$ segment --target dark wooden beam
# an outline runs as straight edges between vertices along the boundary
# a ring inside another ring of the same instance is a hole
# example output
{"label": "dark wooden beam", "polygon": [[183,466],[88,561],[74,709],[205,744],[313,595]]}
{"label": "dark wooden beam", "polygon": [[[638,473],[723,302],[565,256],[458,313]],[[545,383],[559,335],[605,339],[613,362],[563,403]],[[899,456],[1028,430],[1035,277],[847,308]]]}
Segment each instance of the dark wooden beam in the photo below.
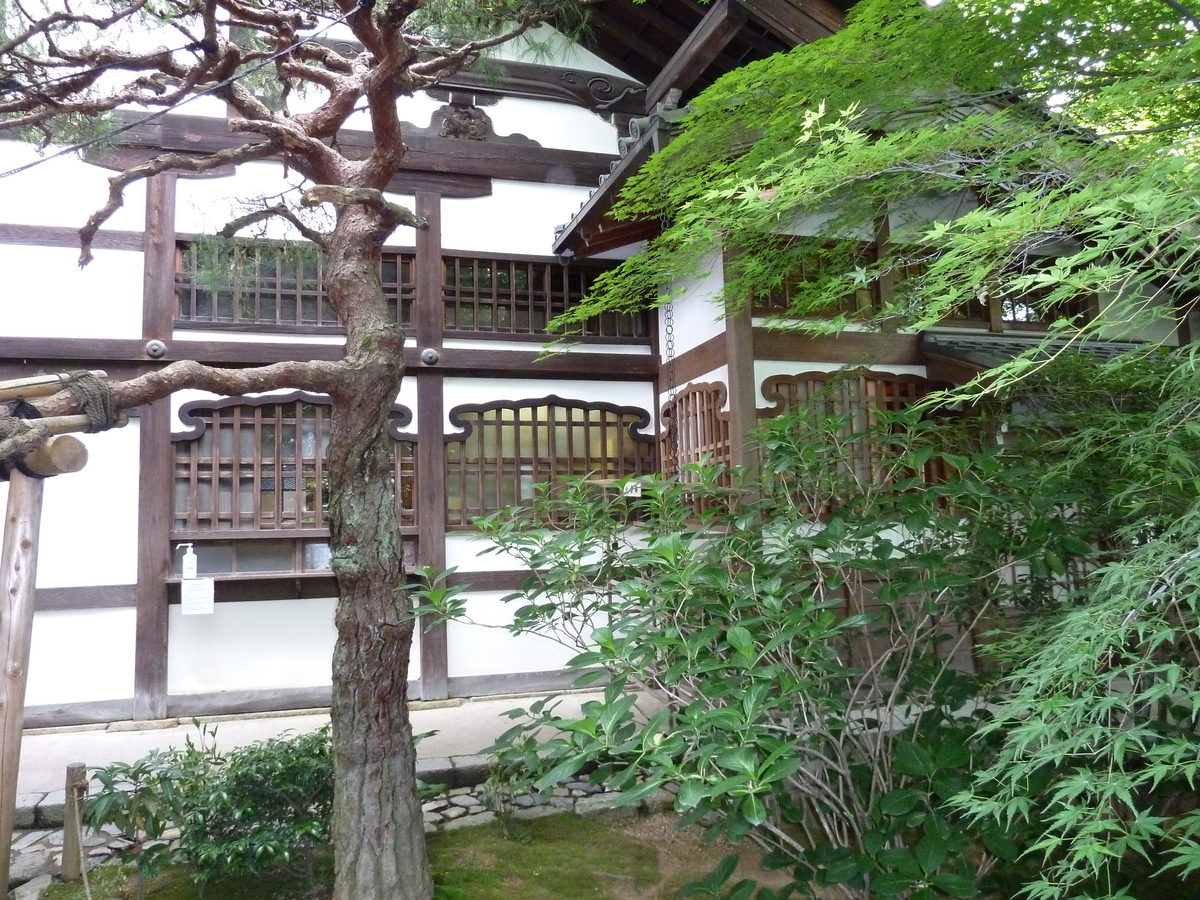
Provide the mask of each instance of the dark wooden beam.
{"label": "dark wooden beam", "polygon": [[[28,225],[0,223],[0,244],[80,249],[80,237],[78,228],[54,226]],[[144,247],[144,232],[100,230],[93,241],[93,249],[133,251],[142,251]]]}
{"label": "dark wooden beam", "polygon": [[231,691],[171,696],[167,698],[166,715],[172,718],[187,718],[203,716],[230,715],[287,710],[326,710],[330,705],[332,689],[326,685],[313,687]]}
{"label": "dark wooden beam", "polygon": [[169,397],[142,407],[139,428],[140,463],[138,505],[138,537],[134,680],[134,705],[136,718],[157,719],[166,715],[168,623],[168,602],[166,580],[170,576],[171,562],[169,539],[173,490],[173,461],[170,433],[171,410]]}
{"label": "dark wooden beam", "polygon": [[55,728],[79,725],[100,724],[118,721],[126,721],[140,718],[133,699],[40,705],[25,707],[24,724],[25,729],[44,728]]}
{"label": "dark wooden beam", "polygon": [[[446,565],[445,443],[441,438],[444,432],[444,376],[439,363],[417,362],[417,433],[422,439],[417,441],[417,564],[441,571]],[[416,291],[413,314],[419,353],[425,349],[442,356],[444,315],[441,231],[441,199],[438,195],[421,193],[416,196],[417,213],[429,222],[428,229],[418,232],[415,265]],[[424,700],[448,698],[448,649],[446,623],[442,622],[422,632],[420,640],[421,696]]]}
{"label": "dark wooden beam", "polygon": [[840,363],[850,365],[921,365],[923,361],[919,346],[919,336],[914,334],[891,334],[864,332],[844,332],[838,336],[812,335],[796,332],[784,332],[755,327],[753,334],[754,358],[761,360]]}
{"label": "dark wooden beam", "polygon": [[728,345],[725,335],[721,333],[679,355],[675,361],[675,372],[677,385],[703,378],[727,362]]}
{"label": "dark wooden beam", "polygon": [[751,314],[748,308],[739,313],[727,312],[724,319],[729,407],[730,461],[734,466],[749,468],[755,464],[757,457],[750,445],[753,433],[757,430],[756,401],[758,387],[754,369],[754,346]]}
{"label": "dark wooden beam", "polygon": [[811,43],[831,35],[845,25],[844,16],[838,8],[825,0],[804,0],[798,3],[793,0],[743,0],[750,16],[760,23],[783,41],[793,46],[805,43]]}
{"label": "dark wooden beam", "polygon": [[176,196],[176,174],[166,171],[148,179],[146,189],[146,227],[144,239],[143,338],[165,340],[171,339],[175,307],[174,283],[176,250],[175,241]]}
{"label": "dark wooden beam", "polygon": [[687,91],[737,34],[746,20],[746,10],[735,0],[716,0],[701,21],[675,53],[646,91],[646,112],[651,112],[670,90],[676,88]]}
{"label": "dark wooden beam", "polygon": [[[449,694],[454,697],[474,697],[501,694],[522,694],[569,689],[583,673],[582,671],[541,671],[543,672],[511,673],[450,677],[449,682]],[[601,687],[605,684],[603,680],[592,684]]]}
{"label": "dark wooden beam", "polygon": [[[412,133],[404,138],[408,149],[398,177],[409,173],[460,174],[542,183],[594,185],[617,155],[547,148],[536,145],[498,141],[477,141]],[[138,125],[123,133],[120,140],[126,146],[196,153],[210,153],[254,142],[256,138],[230,132],[226,120],[199,116],[167,115],[153,122]],[[366,158],[374,145],[370,132],[344,131],[338,135],[338,148],[350,158]],[[118,115],[117,124],[130,124],[136,120],[127,115]]]}
{"label": "dark wooden beam", "polygon": [[[520,374],[533,378],[589,378],[605,380],[651,380],[657,369],[650,355],[570,352],[542,357],[541,351],[494,350],[479,348],[444,348],[435,368],[447,375],[493,375],[504,377]],[[111,363],[133,364],[149,369],[154,367],[145,353],[145,342],[134,339],[30,338],[0,338],[0,360],[21,360],[17,370],[26,375],[34,371],[60,371],[62,366],[92,362],[112,370]],[[243,367],[296,359],[338,360],[342,357],[343,346],[265,342],[175,340],[167,342],[168,351],[161,363],[187,358],[210,364]],[[419,348],[405,348],[405,363],[412,369],[423,368]]]}
{"label": "dark wooden beam", "polygon": [[[615,46],[631,49],[651,63],[655,71],[659,71],[670,60],[670,49],[643,38],[623,24],[610,23],[602,19],[594,19],[590,26],[599,40],[595,42],[600,46],[592,52],[621,69],[624,64],[620,56],[604,53],[601,49],[605,43],[610,42]],[[629,73],[637,75],[636,71]]]}
{"label": "dark wooden beam", "polygon": [[135,607],[137,603],[137,585],[106,585],[79,587],[38,588],[36,592],[35,607],[38,611],[50,611],[123,608]]}

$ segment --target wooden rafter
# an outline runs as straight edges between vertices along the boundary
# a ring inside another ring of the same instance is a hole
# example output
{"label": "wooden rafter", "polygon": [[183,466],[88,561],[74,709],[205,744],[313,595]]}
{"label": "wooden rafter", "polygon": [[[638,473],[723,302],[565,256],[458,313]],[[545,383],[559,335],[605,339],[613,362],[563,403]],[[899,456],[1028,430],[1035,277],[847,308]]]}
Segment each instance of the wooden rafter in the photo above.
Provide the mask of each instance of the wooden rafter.
{"label": "wooden rafter", "polygon": [[684,91],[690,88],[741,29],[746,17],[745,8],[735,0],[718,0],[709,10],[701,21],[675,53],[646,92],[647,113],[651,111],[673,87]]}

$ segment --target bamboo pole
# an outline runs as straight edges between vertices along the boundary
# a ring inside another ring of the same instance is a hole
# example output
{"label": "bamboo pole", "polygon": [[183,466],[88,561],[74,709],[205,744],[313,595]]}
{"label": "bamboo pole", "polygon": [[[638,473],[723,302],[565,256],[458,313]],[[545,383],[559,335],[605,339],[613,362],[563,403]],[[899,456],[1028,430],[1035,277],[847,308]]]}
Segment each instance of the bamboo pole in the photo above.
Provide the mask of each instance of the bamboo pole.
{"label": "bamboo pole", "polygon": [[25,455],[22,461],[25,468],[37,475],[44,477],[81,471],[88,461],[88,450],[83,441],[73,435],[63,434],[50,437],[45,443]]}
{"label": "bamboo pole", "polygon": [[[70,376],[66,374],[54,374],[52,375],[40,375],[0,382],[0,401],[7,401],[21,397],[26,398],[51,396],[63,390]],[[102,370],[91,370],[90,374],[94,375],[100,378],[107,378],[107,373]]]}
{"label": "bamboo pole", "polygon": [[61,870],[63,882],[76,882],[81,880],[84,866],[83,848],[81,842],[81,829],[82,823],[81,806],[88,787],[85,763],[72,763],[66,767],[63,842],[63,852]]}
{"label": "bamboo pole", "polygon": [[0,885],[7,887],[10,865],[10,851],[14,822],[26,683],[34,607],[38,545],[44,482],[13,471],[10,480],[4,532],[0,551],[0,652],[3,656],[0,683]]}

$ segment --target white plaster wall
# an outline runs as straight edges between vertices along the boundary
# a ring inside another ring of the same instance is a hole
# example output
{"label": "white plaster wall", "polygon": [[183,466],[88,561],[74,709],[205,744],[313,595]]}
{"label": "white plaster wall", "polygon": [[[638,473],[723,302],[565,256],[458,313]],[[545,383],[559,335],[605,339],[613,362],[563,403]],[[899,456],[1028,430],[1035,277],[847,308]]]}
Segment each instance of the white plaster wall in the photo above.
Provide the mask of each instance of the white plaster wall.
{"label": "white plaster wall", "polygon": [[39,612],[34,615],[26,701],[29,706],[121,699],[133,697],[136,612],[132,608]]}
{"label": "white plaster wall", "polygon": [[339,346],[345,343],[344,335],[319,335],[255,333],[245,333],[221,330],[216,332],[191,329],[176,329],[173,334],[175,340],[189,340],[210,342],[217,339],[224,343],[242,342],[247,343],[260,343]]}
{"label": "white plaster wall", "polygon": [[[175,392],[170,397],[172,413],[172,433],[178,433],[190,430],[180,422],[179,413],[184,404],[194,401],[205,399],[220,399],[217,395],[205,391],[189,389]],[[404,433],[415,433],[418,396],[417,381],[415,377],[404,378],[396,401],[406,407],[412,412],[412,424]],[[285,395],[293,392],[287,388],[276,391],[244,395],[249,397],[279,395]]]}
{"label": "white plaster wall", "polygon": [[468,532],[452,532],[446,536],[446,568],[454,568],[461,573],[497,571],[513,571],[526,570],[526,566],[517,558],[506,553],[487,552],[489,547],[493,546],[492,542],[482,539],[479,535]]}
{"label": "white plaster wall", "polygon": [[468,378],[447,378],[444,385],[445,427],[447,435],[459,431],[450,425],[449,412],[457,405],[485,403],[496,400],[512,400],[539,399],[553,394],[563,399],[587,402],[606,402],[622,406],[634,406],[652,413],[653,389],[650,383],[574,381]]}
{"label": "white plaster wall", "polygon": [[[0,287],[0,306],[4,314],[3,333],[9,337],[138,338],[142,324],[143,256],[140,252],[95,249],[93,261],[84,269],[78,267],[78,249],[8,245],[0,244],[0,271],[4,274]],[[1,215],[5,215],[10,206],[5,201]]]}
{"label": "white plaster wall", "polygon": [[[49,478],[44,486],[42,519],[39,537],[37,587],[44,588],[135,584],[137,579],[137,510],[139,483],[138,419],[134,419],[125,427],[98,434],[78,434],[88,448],[89,460],[83,471]],[[8,482],[0,482],[0,510],[7,507]]]}
{"label": "white plaster wall", "polygon": [[[636,356],[650,356],[650,347],[644,345],[638,346],[611,344],[583,344],[561,343],[541,345],[535,342],[503,341],[486,341],[486,350],[500,350],[526,352],[539,349],[545,352],[556,353],[589,354],[587,353],[618,354]],[[462,339],[449,339],[444,341],[443,347],[447,349],[458,349],[479,350],[482,342]]]}
{"label": "white plaster wall", "polygon": [[[549,255],[555,227],[568,219],[589,196],[590,187],[555,184],[536,184],[494,179],[492,196],[464,199],[447,198],[442,201],[442,246],[448,254],[457,251],[494,253],[498,255],[512,254]],[[399,242],[395,235],[390,242]]]}
{"label": "white plaster wall", "polygon": [[466,603],[467,616],[473,624],[453,620],[447,624],[448,676],[455,677],[560,670],[578,651],[537,635],[514,636],[503,627],[511,622],[518,605],[500,602],[507,592],[481,592],[468,595]]}
{"label": "white plaster wall", "polygon": [[39,587],[68,587],[132,584],[137,582],[137,549],[139,470],[139,441],[138,420],[134,419],[125,427],[98,434],[79,435],[88,448],[89,460],[83,471],[49,478],[45,485],[37,583]]}
{"label": "white plaster wall", "polygon": [[[0,173],[30,163],[36,163],[33,168],[0,180],[0,217],[5,223],[16,224],[82,227],[93,212],[104,206],[108,193],[108,179],[113,173],[108,170],[82,162],[74,153],[55,158],[49,158],[61,148],[51,147],[41,154],[31,145],[14,141],[0,140]],[[102,230],[143,231],[145,218],[145,183],[140,181],[126,188],[124,203],[104,225]]]}
{"label": "white plaster wall", "polygon": [[[754,371],[757,386],[755,396],[757,408],[766,408],[774,405],[762,396],[760,388],[766,378],[776,375],[793,375],[811,371],[832,372],[847,367],[843,363],[763,360],[755,360]],[[706,374],[678,385],[679,392],[693,384],[715,383],[728,384],[728,366],[723,365]],[[867,366],[872,371],[885,372],[891,374],[909,374],[926,377],[927,373],[925,366],[913,365],[890,365],[884,366]],[[667,392],[661,392],[658,397],[660,408],[668,401]],[[728,395],[723,409],[729,410]]]}
{"label": "white plaster wall", "polygon": [[1101,298],[1100,307],[1101,320],[1104,324],[1100,331],[1101,337],[1110,340],[1137,340],[1172,346],[1178,343],[1177,323],[1173,317],[1177,314],[1162,300],[1139,299],[1132,297],[1109,296]]}
{"label": "white plaster wall", "polygon": [[[714,253],[703,265],[704,274],[668,288],[673,297],[672,301],[675,337],[675,355],[679,356],[725,331],[724,310],[719,298],[724,286],[723,262],[720,253]],[[664,315],[659,314],[660,346],[665,349]]]}
{"label": "white plaster wall", "polygon": [[[213,615],[183,616],[178,605],[170,607],[168,653],[168,692],[176,694],[330,685],[332,652],[336,636],[333,619],[335,598],[276,601],[254,601],[217,604]],[[414,637],[413,661],[409,678],[419,677],[419,643]]]}
{"label": "white plaster wall", "polygon": [[589,110],[576,105],[521,98],[502,98],[496,105],[484,108],[498,136],[521,134],[536,141],[544,147],[560,149],[616,154],[618,134],[614,126]]}

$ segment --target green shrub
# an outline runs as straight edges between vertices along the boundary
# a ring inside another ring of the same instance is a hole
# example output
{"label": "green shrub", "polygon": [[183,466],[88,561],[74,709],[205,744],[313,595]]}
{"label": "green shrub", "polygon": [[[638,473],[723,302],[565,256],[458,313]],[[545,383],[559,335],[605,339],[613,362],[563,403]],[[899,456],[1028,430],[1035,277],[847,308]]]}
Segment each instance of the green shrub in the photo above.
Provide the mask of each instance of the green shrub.
{"label": "green shrub", "polygon": [[[1070,590],[1089,545],[1077,536],[1069,492],[1034,479],[1032,464],[950,421],[923,421],[912,411],[854,424],[846,416],[800,415],[773,421],[763,435],[763,478],[740,482],[718,466],[698,466],[673,479],[642,481],[639,497],[580,480],[543,496],[540,509],[511,511],[480,521],[483,537],[536,572],[516,596],[514,630],[541,634],[574,647],[580,685],[608,678],[603,698],[585,703],[580,718],[559,717],[551,700],[512,713],[521,721],[492,748],[502,762],[523,764],[538,790],[587,766],[633,803],[667,785],[677,789],[676,806],[691,821],[711,818],[735,841],[751,835],[775,848],[776,862],[793,870],[797,890],[821,884],[852,898],[971,897],[1000,860],[1013,858],[1019,849],[995,822],[972,828],[944,802],[968,785],[970,772],[991,758],[995,741],[976,737],[987,714],[988,682],[970,650],[982,632],[1002,625],[1009,606],[1037,607]],[[753,884],[723,888],[719,879],[695,886],[700,895],[750,897]],[[665,705],[647,719],[629,689],[646,691]]]}
{"label": "green shrub", "polygon": [[[308,734],[282,736],[220,754],[213,743],[217,730],[202,726],[199,743],[187,739],[184,748],[153,752],[135,763],[117,763],[94,770],[93,777],[102,786],[86,803],[85,816],[92,828],[115,824],[134,844],[122,853],[136,864],[140,875],[151,878],[168,861],[177,858],[189,866],[198,881],[207,882],[229,874],[261,872],[278,865],[294,865],[311,878],[313,848],[328,842],[332,808],[333,770],[328,726]],[[167,839],[178,829],[177,848]]]}

